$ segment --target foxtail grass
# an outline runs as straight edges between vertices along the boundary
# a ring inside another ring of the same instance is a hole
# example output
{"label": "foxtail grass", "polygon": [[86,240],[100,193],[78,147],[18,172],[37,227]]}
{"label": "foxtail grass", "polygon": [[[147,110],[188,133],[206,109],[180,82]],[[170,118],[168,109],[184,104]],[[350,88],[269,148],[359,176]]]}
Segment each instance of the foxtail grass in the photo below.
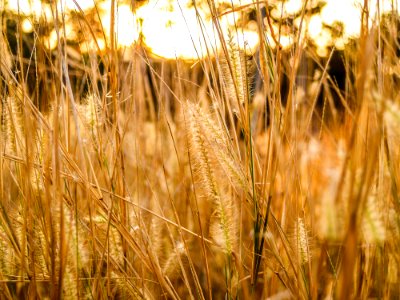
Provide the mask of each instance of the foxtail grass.
{"label": "foxtail grass", "polygon": [[[379,21],[369,15],[368,0],[363,4],[360,36],[342,50],[330,49],[327,57],[321,57],[305,33],[313,11],[311,1],[305,1],[295,21],[275,19],[276,3],[256,2],[233,7],[210,0],[202,4],[192,3],[195,9],[207,9],[214,27],[217,46],[204,31],[203,37],[207,42],[206,56],[195,61],[169,60],[154,56],[145,46],[143,36],[131,47],[119,48],[115,22],[119,1],[111,1],[110,32],[99,26],[99,6],[88,12],[77,9],[73,18],[60,6],[49,4],[52,19],[39,18],[32,23],[32,35],[22,32],[23,15],[3,12],[0,39],[0,102],[1,124],[0,147],[0,298],[193,299],[307,299],[399,298],[400,187],[400,116],[398,42],[391,32],[399,26],[397,11]],[[227,30],[222,28],[221,17],[233,12],[253,17],[258,32],[259,47],[253,55],[238,45],[242,32],[240,21]],[[335,54],[342,60],[346,75],[343,87],[332,74]],[[70,21],[86,39],[71,43],[63,29]],[[279,44],[280,36],[292,29],[293,45],[287,48]],[[46,48],[47,30],[56,32],[57,46],[52,50]],[[105,50],[99,49],[100,40],[105,43]],[[198,14],[199,27],[204,22]]]}

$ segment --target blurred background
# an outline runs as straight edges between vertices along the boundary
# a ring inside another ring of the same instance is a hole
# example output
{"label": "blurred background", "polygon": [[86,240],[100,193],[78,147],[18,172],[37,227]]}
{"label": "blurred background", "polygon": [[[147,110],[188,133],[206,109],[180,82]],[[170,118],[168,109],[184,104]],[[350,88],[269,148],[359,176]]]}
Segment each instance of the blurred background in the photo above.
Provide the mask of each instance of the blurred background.
{"label": "blurred background", "polygon": [[[379,29],[379,36],[390,43],[398,45],[399,13],[397,1],[331,0],[314,0],[310,1],[292,0],[253,1],[222,0],[216,1],[160,0],[138,1],[84,0],[43,1],[37,0],[2,0],[0,4],[2,15],[1,30],[4,34],[2,47],[8,47],[7,52],[11,53],[8,65],[15,65],[14,71],[18,72],[18,66],[24,66],[25,72],[35,80],[27,80],[30,94],[39,107],[46,109],[49,96],[52,92],[47,90],[49,80],[48,67],[63,52],[68,59],[69,74],[77,99],[85,97],[88,87],[88,71],[95,57],[99,75],[105,76],[110,65],[107,61],[112,49],[117,50],[119,68],[129,67],[138,54],[147,67],[149,80],[150,92],[153,102],[157,102],[152,85],[150,69],[160,72],[160,65],[173,67],[175,59],[188,66],[195,84],[200,85],[199,75],[207,71],[202,67],[195,68],[200,60],[216,58],[223,52],[221,41],[229,40],[243,50],[256,67],[252,69],[252,96],[265,85],[260,75],[259,51],[261,35],[268,51],[275,52],[278,48],[282,56],[280,80],[282,103],[286,103],[290,70],[296,48],[304,49],[296,73],[296,98],[313,97],[309,92],[322,75],[321,66],[328,66],[327,71],[331,79],[329,97],[340,103],[340,98],[345,99],[351,92],[351,82],[354,78],[354,67],[362,21],[369,27]],[[382,55],[389,53],[387,75],[396,77],[398,72],[396,60],[400,47],[386,48],[377,45]],[[15,58],[21,56],[22,60],[15,64]],[[320,100],[325,96],[318,90]],[[167,85],[171,79],[166,76]],[[368,11],[363,11],[363,7],[367,7]]]}
{"label": "blurred background", "polygon": [[[3,15],[20,15],[21,30],[26,34],[33,34],[39,37],[46,48],[52,50],[56,48],[58,40],[54,22],[55,14],[66,22],[63,31],[68,44],[77,46],[83,53],[94,47],[103,50],[109,42],[111,5],[115,5],[117,43],[120,48],[131,47],[138,44],[145,45],[152,55],[168,59],[181,58],[187,60],[195,60],[215,51],[220,47],[210,8],[206,0],[195,1],[181,0],[117,1],[72,0],[54,1],[26,0],[2,0],[0,6]],[[230,30],[236,32],[239,45],[249,52],[254,52],[259,42],[258,38],[255,9],[260,6],[264,11],[265,34],[270,47],[275,47],[277,42],[285,49],[289,49],[294,43],[299,30],[309,45],[315,46],[319,56],[326,57],[331,47],[341,50],[353,39],[359,35],[361,22],[361,12],[364,0],[315,0],[311,1],[293,0],[277,0],[256,2],[247,0],[215,0],[215,12],[223,31]],[[369,22],[376,22],[390,15],[398,15],[398,1],[379,1],[369,1]],[[89,18],[93,33],[89,34],[83,20],[83,16]],[[12,31],[14,24],[7,24],[8,31]],[[301,18],[303,9],[306,10],[305,19]],[[57,5],[57,13],[55,9],[55,1]]]}

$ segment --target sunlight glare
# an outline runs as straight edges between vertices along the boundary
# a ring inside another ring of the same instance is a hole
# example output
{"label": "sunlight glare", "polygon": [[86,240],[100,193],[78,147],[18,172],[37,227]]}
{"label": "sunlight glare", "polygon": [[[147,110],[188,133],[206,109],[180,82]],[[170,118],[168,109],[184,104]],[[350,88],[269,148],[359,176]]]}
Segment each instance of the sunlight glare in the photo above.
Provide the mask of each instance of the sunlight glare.
{"label": "sunlight glare", "polygon": [[328,1],[326,5],[322,8],[321,16],[325,24],[332,25],[336,22],[341,22],[344,26],[344,34],[345,38],[354,37],[358,36],[360,29],[361,11],[361,7],[359,1],[339,0],[333,1]]}
{"label": "sunlight glare", "polygon": [[[59,35],[60,39],[66,38],[69,41],[76,41],[78,38],[72,24],[66,24],[65,26],[59,30]],[[58,38],[56,30],[52,30],[45,43],[46,47],[50,50],[54,50],[57,47],[58,43]],[[64,33],[64,29],[65,27],[65,35]]]}
{"label": "sunlight glare", "polygon": [[[139,36],[138,25],[135,18],[133,13],[131,10],[129,5],[121,5],[117,7],[116,26],[115,30],[117,34],[117,39],[119,47],[127,47],[132,45],[138,40]],[[110,3],[106,3],[103,8],[101,16],[102,24],[108,37],[110,33],[111,20],[109,10],[106,9],[106,5]]]}
{"label": "sunlight glare", "polygon": [[237,39],[239,48],[245,50],[245,51],[247,55],[251,55],[255,53],[257,47],[259,42],[259,37],[257,33],[257,32],[249,30],[243,30],[243,32],[239,32],[237,35]]}
{"label": "sunlight glare", "polygon": [[22,31],[25,33],[29,33],[33,32],[33,28],[34,30],[32,23],[30,19],[26,18],[22,21]]}
{"label": "sunlight glare", "polygon": [[16,14],[20,13],[26,16],[40,16],[42,12],[42,2],[39,0],[11,0],[13,1],[8,1],[7,6],[8,9],[12,12]]}
{"label": "sunlight glare", "polygon": [[[149,0],[133,12],[131,6],[117,1],[115,30],[119,47],[129,47],[140,40],[146,45],[153,55],[170,59],[180,58],[190,60],[201,58],[209,54],[213,55],[220,47],[219,37],[209,14],[209,9],[206,3],[199,3],[196,10],[190,0]],[[319,14],[304,16],[308,36],[318,48],[317,53],[326,55],[328,48],[334,46],[338,49],[343,49],[350,39],[359,37],[361,14],[364,0],[326,0]],[[257,31],[257,24],[250,25],[253,21],[243,21],[242,16],[252,9],[253,0],[217,0],[214,5],[223,12],[219,20],[224,38],[228,37],[228,32],[237,32],[236,40],[239,46],[246,49],[249,54],[255,52],[259,42],[259,37]],[[42,2],[38,0],[10,0],[3,3],[10,12],[25,16],[22,21],[22,30],[28,34],[34,31],[34,21],[44,16],[47,21],[52,19],[51,2]],[[276,18],[297,16],[294,22],[281,27],[280,44],[287,50],[296,40],[291,36],[299,25],[302,17],[297,17],[305,2],[301,0],[271,1],[274,6],[270,13]],[[76,2],[84,13],[93,8],[96,2],[100,14],[100,18],[108,41],[110,32],[110,12],[111,0],[60,0],[55,2],[65,10],[66,15],[78,10]],[[377,3],[381,13],[398,12],[399,0],[368,0],[369,15],[371,24],[377,21]],[[47,38],[46,44],[53,50],[56,46],[56,35],[52,31]],[[71,26],[66,25],[68,41],[77,38]],[[268,25],[266,36],[271,47],[275,46]],[[343,35],[331,36],[337,25],[339,32],[343,28]],[[86,42],[79,47],[84,50],[94,42]],[[99,43],[103,49],[107,41],[103,40]],[[279,28],[273,24],[275,33],[279,33]],[[233,13],[232,7],[238,10]]]}
{"label": "sunlight glare", "polygon": [[[204,21],[203,32],[201,32],[195,9],[186,7],[183,3],[177,2],[163,3],[160,1],[150,1],[148,4],[141,7],[136,11],[136,18],[142,21],[141,31],[144,38],[144,42],[151,50],[154,55],[170,59],[180,58],[185,59],[196,59],[205,56],[211,45],[210,41],[216,41],[210,24]],[[199,15],[200,18],[205,19]]]}
{"label": "sunlight glare", "polygon": [[118,37],[118,44],[122,46],[129,46],[138,40],[139,34],[137,28],[137,23],[131,10],[128,5],[121,5],[118,9],[117,33]]}
{"label": "sunlight glare", "polygon": [[324,57],[327,56],[328,53],[327,48],[329,46],[332,39],[330,32],[326,29],[322,29],[324,30],[321,30],[315,41],[317,48],[317,52],[320,56]]}
{"label": "sunlight glare", "polygon": [[308,24],[308,35],[309,35],[311,39],[317,39],[323,28],[323,20],[320,15],[315,15],[311,17]]}
{"label": "sunlight glare", "polygon": [[271,12],[271,14],[274,18],[278,19],[282,17],[292,16],[293,15],[297,14],[302,10],[304,2],[303,0],[288,0],[290,1],[282,2],[277,2],[274,8]]}
{"label": "sunlight glare", "polygon": [[290,0],[286,2],[285,2],[283,6],[284,10],[287,14],[292,15],[297,13],[300,12],[303,6],[303,0]]}

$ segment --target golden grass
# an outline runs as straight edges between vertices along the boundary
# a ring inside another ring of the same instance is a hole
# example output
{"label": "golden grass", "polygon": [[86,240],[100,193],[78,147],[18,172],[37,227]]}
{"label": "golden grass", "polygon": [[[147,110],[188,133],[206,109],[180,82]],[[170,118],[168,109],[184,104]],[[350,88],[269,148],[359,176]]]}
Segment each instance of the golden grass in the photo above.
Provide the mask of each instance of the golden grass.
{"label": "golden grass", "polygon": [[[150,59],[140,45],[131,48],[129,57],[117,48],[113,28],[107,51],[99,55],[96,49],[77,60],[67,55],[68,44],[59,36],[59,47],[51,53],[43,46],[37,26],[30,61],[24,56],[22,33],[13,48],[4,28],[0,40],[1,51],[0,220],[0,298],[104,299],[108,298],[181,299],[289,299],[293,298],[328,299],[372,298],[395,299],[400,297],[399,215],[400,153],[400,114],[398,48],[397,40],[364,19],[359,40],[342,53],[349,77],[345,91],[339,89],[329,74],[329,60],[319,59],[300,36],[290,51],[271,49],[263,34],[260,35],[259,61],[238,49],[232,36],[219,35],[224,50],[195,63]],[[300,80],[305,59],[316,62],[305,82]],[[261,79],[261,87],[254,91],[251,84],[256,69]],[[260,32],[264,31],[259,3],[255,4]],[[80,25],[89,37],[93,32],[88,21]],[[287,97],[281,92],[284,75],[287,79]],[[217,15],[213,1],[209,1],[210,11]],[[318,93],[323,90],[323,103],[318,103]],[[392,18],[388,26],[397,26],[396,18]],[[18,31],[22,20],[16,18]]]}

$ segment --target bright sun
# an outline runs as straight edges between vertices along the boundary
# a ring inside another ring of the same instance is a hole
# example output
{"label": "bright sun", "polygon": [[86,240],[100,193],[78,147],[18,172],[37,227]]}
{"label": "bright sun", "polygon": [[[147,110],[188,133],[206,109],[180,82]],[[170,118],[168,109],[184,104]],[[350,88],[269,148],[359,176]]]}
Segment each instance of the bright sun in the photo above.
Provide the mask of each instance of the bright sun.
{"label": "bright sun", "polygon": [[[142,41],[153,55],[170,59],[180,58],[189,60],[198,59],[216,52],[220,46],[220,38],[207,8],[193,6],[189,0],[150,0],[132,13],[131,6],[124,4],[118,4],[116,11],[116,21],[115,32],[119,47],[129,47],[138,41],[141,36]],[[329,45],[333,45],[337,48],[343,48],[350,38],[357,37],[360,29],[361,10],[364,0],[326,0],[319,14],[306,18],[304,27],[308,35],[317,46],[318,53],[322,56],[327,54],[326,50]],[[243,29],[237,26],[241,19],[240,13],[231,13],[224,14],[219,19],[224,37],[228,37],[228,32],[236,32],[235,39],[240,47],[250,52],[254,52],[258,44],[258,34],[249,21]],[[8,1],[7,8],[13,12],[35,17],[45,15],[47,19],[52,19],[52,12],[50,6],[38,0],[15,0]],[[304,1],[299,0],[269,1],[275,4],[275,8],[270,12],[276,17],[295,15],[303,9]],[[94,0],[63,0],[58,2],[59,9],[67,12],[78,9],[76,3],[83,12],[95,7]],[[396,11],[399,1],[370,1],[370,17],[373,22],[377,17],[377,3],[379,2],[379,12]],[[102,25],[107,37],[110,32],[110,14],[111,0],[97,1]],[[330,33],[326,28],[335,24],[343,24],[343,35],[333,41]],[[252,1],[227,1],[219,0],[217,4],[224,4],[233,7],[248,7],[252,6]],[[283,34],[278,38],[283,47],[289,47],[293,42],[292,36]],[[47,42],[48,47],[52,49],[57,46],[57,34],[51,33]],[[32,24],[27,18],[23,23],[23,30],[30,33],[33,29]],[[267,37],[273,47],[274,41],[271,35],[267,32]],[[301,20],[295,20],[292,26],[299,26]],[[67,35],[73,35],[71,28]],[[105,41],[99,42],[103,48]],[[278,27],[273,27],[274,30],[278,31]]]}

